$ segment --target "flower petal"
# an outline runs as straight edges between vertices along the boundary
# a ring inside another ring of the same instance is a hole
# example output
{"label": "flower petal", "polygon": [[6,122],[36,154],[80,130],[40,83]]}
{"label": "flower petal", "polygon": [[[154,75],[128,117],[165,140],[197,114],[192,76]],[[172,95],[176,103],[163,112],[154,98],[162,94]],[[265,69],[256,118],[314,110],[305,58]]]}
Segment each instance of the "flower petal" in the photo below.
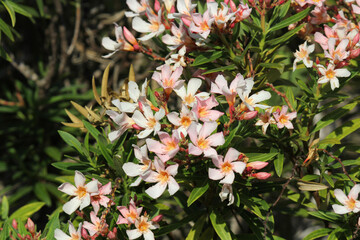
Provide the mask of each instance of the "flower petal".
{"label": "flower petal", "polygon": [[162,195],[166,188],[167,184],[163,184],[160,182],[159,182],[153,186],[149,188],[145,191],[151,198],[156,199]]}

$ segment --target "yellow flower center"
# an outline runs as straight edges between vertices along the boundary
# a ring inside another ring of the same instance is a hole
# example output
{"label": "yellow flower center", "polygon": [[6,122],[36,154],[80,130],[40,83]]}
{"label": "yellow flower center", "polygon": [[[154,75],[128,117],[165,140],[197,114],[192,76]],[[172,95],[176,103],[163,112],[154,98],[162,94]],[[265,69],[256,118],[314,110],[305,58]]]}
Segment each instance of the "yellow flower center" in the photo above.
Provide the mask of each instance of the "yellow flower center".
{"label": "yellow flower center", "polygon": [[195,101],[195,97],[190,94],[186,96],[185,95],[184,102],[189,105],[190,104],[194,102]]}
{"label": "yellow flower center", "polygon": [[79,186],[75,192],[76,194],[79,198],[80,199],[82,199],[87,193],[86,188],[81,186],[80,187]]}
{"label": "yellow flower center", "polygon": [[146,221],[145,221],[143,218],[139,224],[138,229],[138,230],[143,233],[148,231],[149,227],[150,224]]}
{"label": "yellow flower center", "polygon": [[183,116],[180,120],[180,124],[186,128],[187,127],[191,124],[192,121],[191,121],[190,117],[186,116]]}
{"label": "yellow flower center", "polygon": [[346,204],[349,209],[353,210],[355,207],[355,202],[356,204],[355,199],[351,198],[347,201],[346,200]]}
{"label": "yellow flower center", "polygon": [[160,171],[158,177],[157,177],[160,181],[162,184],[167,183],[169,178],[169,174],[165,171]]}
{"label": "yellow flower center", "polygon": [[335,71],[331,69],[327,70],[325,74],[326,78],[331,79],[335,77]]}
{"label": "yellow flower center", "polygon": [[151,118],[149,119],[147,124],[150,129],[151,127],[151,129],[155,127],[156,123],[156,119],[155,118]]}
{"label": "yellow flower center", "polygon": [[209,30],[209,26],[208,26],[207,22],[203,21],[205,22],[200,23],[200,26],[201,30],[205,31],[208,30]]}
{"label": "yellow flower center", "polygon": [[221,167],[221,172],[228,173],[232,171],[232,166],[229,162],[225,162]]}
{"label": "yellow flower center", "polygon": [[177,146],[177,144],[173,141],[169,141],[166,145],[166,146],[165,150],[168,151],[170,151],[176,148]]}
{"label": "yellow flower center", "polygon": [[164,89],[165,88],[172,88],[174,84],[174,83],[173,79],[169,78],[171,79],[165,79],[163,82]]}
{"label": "yellow flower center", "polygon": [[208,110],[204,107],[200,107],[198,111],[199,117],[201,118],[205,117],[209,114]]}
{"label": "yellow flower center", "polygon": [[130,211],[129,214],[126,215],[126,218],[130,218],[129,217],[134,221],[135,220],[137,216],[137,212],[133,211]]}
{"label": "yellow flower center", "polygon": [[299,57],[297,58],[303,59],[307,57],[308,53],[306,49],[302,48],[301,48],[297,55]]}
{"label": "yellow flower center", "polygon": [[280,121],[283,125],[284,124],[288,122],[288,117],[285,115],[281,115],[279,119],[279,123]]}
{"label": "yellow flower center", "polygon": [[207,149],[209,144],[208,145],[208,140],[204,139],[205,138],[200,138],[197,143],[199,148],[203,149]]}
{"label": "yellow flower center", "polygon": [[78,234],[76,233],[72,233],[71,235],[71,239],[69,240],[79,240],[80,238]]}

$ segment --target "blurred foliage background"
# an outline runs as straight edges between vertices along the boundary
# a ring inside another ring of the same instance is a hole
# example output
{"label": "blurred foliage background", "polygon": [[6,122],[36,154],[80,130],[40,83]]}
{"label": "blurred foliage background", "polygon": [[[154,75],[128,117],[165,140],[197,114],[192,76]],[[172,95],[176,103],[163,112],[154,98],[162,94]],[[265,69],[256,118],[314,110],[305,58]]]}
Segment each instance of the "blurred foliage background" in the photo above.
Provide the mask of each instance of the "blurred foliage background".
{"label": "blurred foliage background", "polygon": [[0,198],[5,195],[9,198],[10,213],[25,204],[34,201],[42,201],[47,204],[33,219],[41,226],[46,223],[47,217],[61,202],[61,194],[57,189],[59,182],[56,178],[60,175],[60,171],[51,166],[52,162],[67,159],[66,154],[71,154],[72,149],[61,139],[57,131],[64,130],[71,133],[80,130],[63,126],[60,122],[69,122],[65,108],[80,118],[79,113],[70,105],[70,100],[89,107],[95,104],[91,89],[91,80],[93,75],[100,87],[100,79],[104,69],[109,63],[112,69],[109,81],[112,89],[118,89],[122,80],[127,77],[130,65],[136,61],[137,79],[144,79],[155,64],[134,54],[122,52],[111,59],[105,59],[101,56],[108,53],[101,45],[102,36],[114,37],[114,22],[128,27],[130,22],[124,17],[125,1],[82,1],[56,0],[52,1],[40,0],[33,1],[13,0],[0,0],[0,128],[0,177]]}

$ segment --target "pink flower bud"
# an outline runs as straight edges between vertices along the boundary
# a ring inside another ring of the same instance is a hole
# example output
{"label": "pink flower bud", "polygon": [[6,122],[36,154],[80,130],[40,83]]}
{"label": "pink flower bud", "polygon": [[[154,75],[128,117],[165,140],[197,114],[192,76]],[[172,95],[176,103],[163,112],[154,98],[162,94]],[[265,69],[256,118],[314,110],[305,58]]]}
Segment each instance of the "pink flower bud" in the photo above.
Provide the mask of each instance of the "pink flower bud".
{"label": "pink flower bud", "polygon": [[12,225],[14,229],[17,229],[18,225],[16,220],[14,218],[12,221]]}
{"label": "pink flower bud", "polygon": [[81,232],[81,236],[85,239],[89,238],[89,237],[88,233],[86,229],[82,227]]}
{"label": "pink flower bud", "polygon": [[224,0],[224,3],[227,4],[229,3],[229,0]]}
{"label": "pink flower bud", "polygon": [[261,180],[264,180],[270,177],[271,175],[270,173],[262,172],[257,172],[259,173],[255,173],[251,175],[251,176]]}
{"label": "pink flower bud", "polygon": [[176,12],[175,7],[176,6],[172,6],[170,12],[171,13],[175,13]]}
{"label": "pink flower bud", "polygon": [[181,19],[186,26],[189,27],[190,27],[190,25],[192,21],[186,18],[187,17],[182,17]]}
{"label": "pink flower bud", "polygon": [[152,219],[151,221],[156,222],[158,222],[162,220],[163,216],[163,214],[162,216],[161,214],[157,216]]}
{"label": "pink flower bud", "polygon": [[250,163],[249,164],[248,162],[247,167],[252,167],[250,168],[258,170],[263,168],[267,166],[268,164],[268,162],[256,161]]}
{"label": "pink flower bud", "polygon": [[124,36],[128,42],[132,44],[135,50],[138,50],[139,48],[138,42],[137,41],[131,32],[124,26],[123,28],[123,32]]}
{"label": "pink flower bud", "polygon": [[250,120],[256,117],[258,112],[256,111],[249,111],[251,112],[246,112],[243,117],[244,120]]}
{"label": "pink flower bud", "polygon": [[143,110],[143,105],[141,101],[138,102],[139,108],[142,112]]}
{"label": "pink flower bud", "polygon": [[358,33],[357,33],[352,40],[352,45],[354,46],[358,43],[360,38],[360,34]]}
{"label": "pink flower bud", "polygon": [[29,218],[28,217],[25,227],[30,233],[35,233],[35,225],[33,221]]}
{"label": "pink flower bud", "polygon": [[358,57],[360,54],[360,47],[359,49],[351,50],[350,53],[350,58],[353,58],[351,59]]}
{"label": "pink flower bud", "polygon": [[137,124],[133,124],[132,127],[133,128],[137,130],[141,130],[144,128],[142,128],[138,125]]}
{"label": "pink flower bud", "polygon": [[115,226],[113,229],[113,231],[110,231],[107,236],[108,238],[109,239],[114,240],[118,238],[116,236],[117,230]]}
{"label": "pink flower bud", "polygon": [[158,12],[160,11],[161,7],[160,2],[157,0],[155,0],[154,7],[155,11]]}
{"label": "pink flower bud", "polygon": [[236,12],[237,10],[235,3],[231,0],[230,1],[230,7],[233,12]]}

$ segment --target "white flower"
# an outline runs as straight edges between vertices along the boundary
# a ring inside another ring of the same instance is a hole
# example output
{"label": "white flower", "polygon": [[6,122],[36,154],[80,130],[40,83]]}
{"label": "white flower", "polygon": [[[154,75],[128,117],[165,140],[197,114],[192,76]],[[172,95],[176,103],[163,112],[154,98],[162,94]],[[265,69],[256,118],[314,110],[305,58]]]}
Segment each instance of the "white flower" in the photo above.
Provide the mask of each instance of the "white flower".
{"label": "white flower", "polygon": [[78,229],[79,230],[76,230],[72,223],[69,220],[69,232],[70,236],[69,236],[63,232],[63,231],[59,229],[55,229],[54,234],[55,239],[58,240],[78,240],[82,239],[81,237],[81,233],[82,223],[79,224]]}
{"label": "white flower", "polygon": [[204,92],[197,94],[196,93],[200,87],[202,83],[202,80],[197,78],[191,78],[188,83],[187,86],[188,87],[182,86],[182,87],[178,89],[174,89],[174,90],[178,96],[182,99],[183,103],[184,104],[191,107],[195,104],[196,100],[195,96],[196,97],[203,98],[208,98],[209,94]]}
{"label": "white flower", "polygon": [[130,240],[139,238],[139,237],[143,235],[144,239],[147,240],[155,240],[153,232],[151,230],[158,228],[160,226],[156,223],[151,222],[153,221],[148,221],[148,217],[146,216],[141,216],[141,217],[136,219],[135,221],[135,225],[136,229],[130,230],[126,230],[126,232]]}
{"label": "white flower", "polygon": [[143,105],[143,110],[144,116],[139,110],[135,110],[135,111],[132,117],[136,124],[141,127],[145,129],[138,134],[138,138],[143,138],[147,137],[150,133],[154,132],[154,136],[161,128],[161,124],[158,122],[165,116],[165,112],[162,108],[157,112],[155,113],[155,117],[149,105]]}
{"label": "white flower", "polygon": [[114,123],[118,125],[119,127],[118,129],[109,133],[108,136],[109,140],[112,142],[119,138],[126,130],[132,128],[132,125],[136,123],[129,117],[128,117],[126,113],[122,113],[120,114],[112,110],[108,110],[107,109],[106,114],[109,115],[114,122]]}
{"label": "white flower", "polygon": [[144,181],[148,182],[157,183],[145,191],[149,196],[155,199],[161,196],[167,187],[168,187],[169,194],[172,195],[176,193],[179,189],[180,188],[174,177],[177,173],[178,169],[178,164],[171,165],[165,168],[165,164],[157,157],[155,157],[154,160],[154,164],[156,171],[152,171],[144,177]]}
{"label": "white flower", "polygon": [[134,103],[126,102],[122,102],[118,99],[113,100],[112,102],[121,112],[132,113],[133,113],[138,106],[139,105],[138,101],[145,102],[146,102],[146,93],[147,81],[146,79],[144,83],[143,83],[141,91],[140,92],[139,87],[137,83],[133,81],[129,81],[128,86],[128,93],[130,98],[133,102]]}
{"label": "white flower", "polygon": [[258,103],[266,100],[271,98],[271,94],[268,92],[263,90],[250,96],[249,98],[249,95],[254,84],[253,78],[247,78],[247,79],[240,81],[237,90],[237,92],[242,101],[250,111],[254,111],[254,108],[257,107],[263,109],[269,108],[270,107],[266,105],[258,104]]}
{"label": "white flower", "polygon": [[75,176],[74,178],[75,186],[69,183],[64,183],[58,187],[58,190],[75,197],[73,198],[68,202],[64,204],[63,208],[64,212],[70,215],[71,214],[78,208],[80,207],[80,211],[81,210],[87,206],[90,205],[90,196],[97,195],[98,193],[98,189],[97,180],[94,180],[85,185],[86,178],[85,177],[81,172],[77,171],[75,171]]}
{"label": "white flower", "polygon": [[151,33],[140,38],[139,39],[139,40],[144,41],[148,40],[156,36],[158,36],[163,32],[165,31],[165,27],[162,23],[161,18],[161,10],[159,11],[157,16],[153,13],[147,7],[146,12],[146,14],[150,23],[149,23],[145,21],[141,18],[139,17],[135,17],[132,22],[132,27],[135,31],[143,33]]}
{"label": "white flower", "polygon": [[295,59],[293,65],[293,71],[295,71],[297,62],[302,61],[307,68],[311,68],[313,64],[313,61],[309,59],[309,54],[313,52],[315,48],[315,44],[313,44],[309,46],[307,46],[307,42],[306,40],[303,44],[299,45],[299,50],[301,51],[297,51],[294,53]]}
{"label": "white flower", "polygon": [[336,189],[334,190],[334,194],[336,198],[343,206],[336,204],[332,205],[334,212],[338,214],[345,214],[351,212],[352,212],[356,213],[360,211],[360,201],[357,200],[359,192],[360,192],[360,184],[356,184],[351,190],[348,196],[346,196],[344,192],[340,189]]}
{"label": "white flower", "polygon": [[339,81],[337,77],[348,77],[352,74],[346,69],[335,69],[335,65],[334,64],[330,62],[326,69],[325,67],[321,65],[317,65],[318,67],[319,72],[321,73],[322,77],[318,79],[318,83],[325,83],[330,82],[331,88],[333,91],[335,88],[339,88]]}
{"label": "white flower", "polygon": [[220,197],[222,202],[227,199],[229,200],[228,206],[233,204],[234,200],[233,190],[232,189],[232,185],[230,184],[224,184],[220,193],[219,194]]}
{"label": "white flower", "polygon": [[172,112],[168,114],[167,115],[168,120],[174,125],[180,127],[177,129],[180,135],[181,132],[184,136],[185,138],[187,135],[187,131],[192,122],[198,121],[194,112],[189,110],[187,106],[183,104],[182,105],[182,106],[180,114],[176,112]]}

